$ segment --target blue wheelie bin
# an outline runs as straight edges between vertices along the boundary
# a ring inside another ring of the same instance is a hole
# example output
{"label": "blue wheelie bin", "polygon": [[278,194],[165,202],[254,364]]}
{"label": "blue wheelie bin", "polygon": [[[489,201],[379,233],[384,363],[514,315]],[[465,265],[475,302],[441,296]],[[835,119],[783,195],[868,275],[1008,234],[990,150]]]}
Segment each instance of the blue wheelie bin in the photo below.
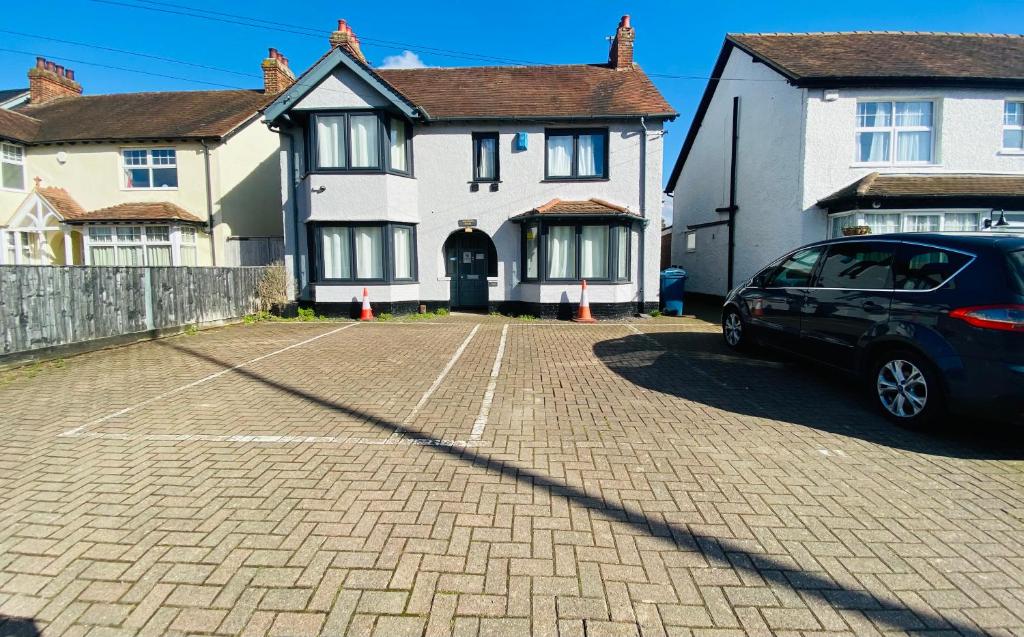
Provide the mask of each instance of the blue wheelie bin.
{"label": "blue wheelie bin", "polygon": [[660,273],[660,297],[663,312],[668,315],[683,316],[685,285],[688,275],[685,270],[676,266],[671,266]]}

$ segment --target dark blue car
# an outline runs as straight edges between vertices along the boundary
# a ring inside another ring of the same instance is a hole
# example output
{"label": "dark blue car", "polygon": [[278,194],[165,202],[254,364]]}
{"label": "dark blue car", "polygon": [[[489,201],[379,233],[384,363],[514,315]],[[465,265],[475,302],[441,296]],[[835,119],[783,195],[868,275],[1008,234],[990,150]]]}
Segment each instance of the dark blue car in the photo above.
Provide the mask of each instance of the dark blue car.
{"label": "dark blue car", "polygon": [[939,234],[903,233],[841,238],[805,246],[783,257],[728,294],[723,311],[723,332],[727,345],[737,349],[753,343],[767,345],[851,372],[864,379],[874,403],[891,421],[910,426],[927,425],[951,412],[1024,424],[1024,235],[988,233]]}

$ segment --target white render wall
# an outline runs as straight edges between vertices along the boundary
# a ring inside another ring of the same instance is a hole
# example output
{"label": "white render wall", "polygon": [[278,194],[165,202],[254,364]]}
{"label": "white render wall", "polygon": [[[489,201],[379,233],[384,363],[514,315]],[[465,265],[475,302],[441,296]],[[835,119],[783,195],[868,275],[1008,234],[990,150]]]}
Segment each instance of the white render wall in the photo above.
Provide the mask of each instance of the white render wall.
{"label": "white render wall", "polygon": [[[995,90],[946,88],[918,89],[901,88],[869,89],[839,89],[837,100],[825,102],[822,90],[807,90],[806,132],[808,161],[804,165],[804,190],[801,204],[804,209],[813,208],[816,202],[871,172],[892,173],[942,173],[946,172],[1019,173],[1024,171],[1024,154],[1002,152],[1003,105],[1006,100],[1024,101],[1024,92]],[[929,99],[935,101],[935,164],[928,166],[865,166],[856,164],[855,127],[857,102],[863,100],[884,100]]]}
{"label": "white render wall", "polygon": [[794,245],[820,238],[825,228],[824,216],[804,215],[800,207],[803,103],[803,91],[788,84],[780,76],[741,51],[733,49],[718,87],[706,113],[700,130],[677,182],[673,199],[673,249],[672,263],[682,265],[690,275],[687,291],[718,295],[727,293],[728,227],[723,225],[697,229],[697,251],[686,252],[687,226],[728,219],[728,214],[714,211],[729,204],[730,159],[733,97],[740,96],[737,165],[737,205],[734,285],[750,276],[769,261]]}
{"label": "white render wall", "polygon": [[[561,125],[565,127],[609,127],[609,181],[544,183],[544,123],[417,124],[413,128],[413,179],[394,175],[309,174],[298,183],[295,201],[302,233],[308,220],[391,220],[417,223],[418,285],[368,286],[372,300],[405,300],[448,301],[450,281],[444,276],[443,243],[452,232],[461,231],[457,222],[462,219],[477,219],[477,231],[486,233],[494,241],[498,259],[498,275],[489,289],[490,301],[518,300],[540,302],[578,301],[578,284],[520,284],[520,227],[508,219],[558,197],[565,200],[598,198],[640,211],[640,138],[643,133],[639,122],[590,122]],[[481,183],[478,192],[471,192],[472,164],[471,132],[499,132],[499,161],[501,181],[498,192],[491,192],[487,183]],[[646,202],[647,216],[658,222],[662,174],[662,123],[647,121]],[[627,302],[639,299],[638,271],[639,223],[632,240],[631,282],[616,284],[596,284],[589,289],[591,302]],[[646,229],[645,301],[657,302],[660,247],[660,223],[649,223]],[[318,286],[315,299],[319,301],[349,301],[359,297],[363,284]],[[285,251],[291,256],[296,248],[305,261],[306,237],[300,235],[297,247],[289,235]],[[514,135],[520,131],[528,134],[528,150],[514,151]],[[286,235],[293,234],[289,214],[290,196],[284,183]]]}

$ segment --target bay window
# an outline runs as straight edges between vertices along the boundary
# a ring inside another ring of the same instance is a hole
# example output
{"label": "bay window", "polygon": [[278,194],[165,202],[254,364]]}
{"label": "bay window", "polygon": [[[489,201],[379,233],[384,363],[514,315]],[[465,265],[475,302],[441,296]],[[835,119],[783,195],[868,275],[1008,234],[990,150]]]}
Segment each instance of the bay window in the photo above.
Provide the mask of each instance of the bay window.
{"label": "bay window", "polygon": [[859,211],[833,215],[829,217],[829,238],[842,237],[844,228],[858,226],[868,226],[871,235],[899,232],[955,232],[978,231],[980,223],[980,212],[947,212],[931,210],[914,210],[910,211],[865,212]]}
{"label": "bay window", "polygon": [[313,116],[310,128],[312,153],[315,170],[331,172],[347,171],[358,172],[381,172],[385,170],[401,174],[409,174],[411,161],[409,128],[406,121],[377,112],[358,111],[318,114]]}
{"label": "bay window", "polygon": [[1008,101],[1004,103],[1003,128],[1003,140],[1002,145],[1003,149],[1008,150],[1019,151],[1024,150],[1024,102]]}
{"label": "bay window", "polygon": [[933,118],[934,104],[930,101],[873,101],[858,103],[856,129],[857,162],[873,164],[933,164]]}
{"label": "bay window", "polygon": [[546,129],[545,166],[545,178],[557,180],[570,179],[606,179],[608,175],[607,167],[608,151],[608,129],[581,129],[577,130],[559,129]]}
{"label": "bay window", "polygon": [[196,228],[192,226],[146,225],[92,225],[87,228],[88,244],[88,264],[95,266],[193,266],[197,265],[196,244]]}
{"label": "bay window", "polygon": [[582,279],[598,281],[625,281],[629,279],[629,260],[631,229],[629,225],[620,223],[574,222],[562,221],[540,222],[523,223],[522,230],[522,262],[523,281],[576,281]]}
{"label": "bay window", "polygon": [[499,181],[498,142],[498,133],[472,133],[473,155],[473,181]]}
{"label": "bay window", "polygon": [[317,233],[318,273],[320,280],[328,282],[349,281],[385,282],[390,281],[416,281],[416,267],[415,233],[413,225],[388,223],[346,224],[320,225]]}
{"label": "bay window", "polygon": [[178,177],[176,161],[176,151],[172,148],[131,148],[122,150],[123,185],[124,189],[176,189],[178,185]]}
{"label": "bay window", "polygon": [[21,191],[26,189],[25,180],[24,147],[3,142],[0,146],[0,185],[3,189]]}

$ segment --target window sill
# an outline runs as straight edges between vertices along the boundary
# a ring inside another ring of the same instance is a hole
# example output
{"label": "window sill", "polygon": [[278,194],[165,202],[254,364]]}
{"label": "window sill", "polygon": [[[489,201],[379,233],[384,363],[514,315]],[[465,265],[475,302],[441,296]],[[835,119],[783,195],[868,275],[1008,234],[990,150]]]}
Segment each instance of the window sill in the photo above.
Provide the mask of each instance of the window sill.
{"label": "window sill", "polygon": [[[582,285],[582,279],[552,279],[548,280],[526,279],[522,279],[519,284],[538,285]],[[630,285],[632,281],[628,280],[590,279],[586,279],[588,286]]]}
{"label": "window sill", "polygon": [[135,188],[122,187],[119,189],[123,192],[175,192],[179,190],[179,187],[159,187],[141,188],[143,187]]}
{"label": "window sill", "polygon": [[607,182],[611,180],[607,177],[590,177],[584,178],[562,177],[546,177],[539,182],[542,183],[559,183],[590,182]]}
{"label": "window sill", "polygon": [[24,193],[28,192],[28,190],[23,188],[22,189],[12,188],[0,187],[0,191],[7,192]]}
{"label": "window sill", "polygon": [[1002,149],[997,152],[997,155],[1016,156],[1024,156],[1024,149]]}
{"label": "window sill", "polygon": [[852,168],[933,168],[943,168],[943,164],[929,163],[919,163],[915,162],[905,163],[867,163],[855,162],[849,165]]}
{"label": "window sill", "polygon": [[466,183],[473,184],[486,184],[499,183],[503,183],[503,181],[499,179],[490,179],[486,180],[480,179],[482,180],[471,180]]}

